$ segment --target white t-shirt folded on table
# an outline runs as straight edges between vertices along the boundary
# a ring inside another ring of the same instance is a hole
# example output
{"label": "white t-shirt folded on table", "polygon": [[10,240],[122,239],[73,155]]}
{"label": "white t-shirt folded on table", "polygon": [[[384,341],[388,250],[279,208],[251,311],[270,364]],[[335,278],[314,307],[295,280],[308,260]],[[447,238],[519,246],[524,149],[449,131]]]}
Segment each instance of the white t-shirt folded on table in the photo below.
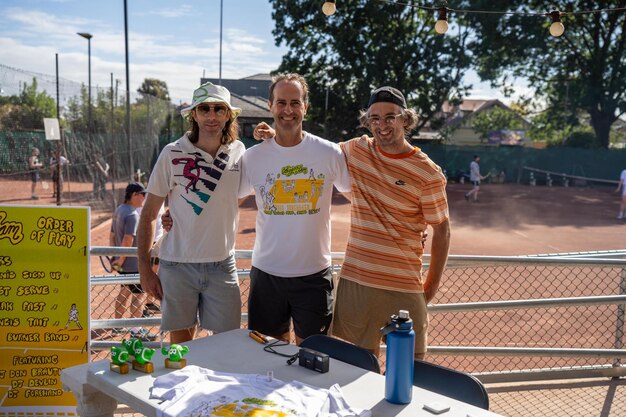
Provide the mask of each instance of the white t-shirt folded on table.
{"label": "white t-shirt folded on table", "polygon": [[158,405],[157,417],[208,417],[216,415],[240,416],[253,415],[255,410],[263,415],[269,412],[278,417],[371,417],[371,411],[355,409],[349,406],[337,384],[328,389],[317,388],[297,381],[287,383],[277,379],[257,374],[239,374],[215,372],[207,369],[191,365],[184,368],[156,378],[151,393],[151,398],[165,400]]}

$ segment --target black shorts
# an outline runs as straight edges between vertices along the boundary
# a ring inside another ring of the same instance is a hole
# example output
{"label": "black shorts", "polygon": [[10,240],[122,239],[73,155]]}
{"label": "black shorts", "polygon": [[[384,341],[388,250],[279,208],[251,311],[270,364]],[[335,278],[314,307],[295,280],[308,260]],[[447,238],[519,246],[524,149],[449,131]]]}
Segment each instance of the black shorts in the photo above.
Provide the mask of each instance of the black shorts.
{"label": "black shorts", "polygon": [[303,339],[314,334],[326,334],[332,319],[333,296],[332,271],[331,267],[307,276],[295,277],[281,277],[268,274],[252,266],[250,273],[251,282],[248,303],[248,327],[271,336],[279,336],[290,331],[290,319],[293,319],[294,330],[296,335]]}

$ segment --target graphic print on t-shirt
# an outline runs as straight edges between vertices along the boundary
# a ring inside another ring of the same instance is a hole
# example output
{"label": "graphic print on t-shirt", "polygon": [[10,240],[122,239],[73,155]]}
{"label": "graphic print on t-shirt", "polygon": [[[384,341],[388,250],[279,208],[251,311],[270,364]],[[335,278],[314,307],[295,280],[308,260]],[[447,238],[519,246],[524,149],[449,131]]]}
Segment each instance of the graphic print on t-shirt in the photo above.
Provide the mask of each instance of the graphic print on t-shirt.
{"label": "graphic print on t-shirt", "polygon": [[283,406],[281,406],[274,401],[251,397],[242,399],[241,401],[226,396],[222,396],[214,400],[202,401],[198,406],[182,417],[211,417],[215,416],[226,417],[295,417],[301,414],[295,410],[290,410]]}
{"label": "graphic print on t-shirt", "polygon": [[[229,159],[229,155],[224,152],[220,152],[214,159],[212,163],[207,162],[200,152],[190,152],[181,157],[172,159],[172,170],[174,173],[174,177],[182,177],[180,182],[176,185],[184,187],[184,193],[181,193],[181,197],[190,205],[196,215],[199,215],[203,210],[217,186]],[[183,152],[175,150],[171,152],[178,152],[182,154]]]}
{"label": "graphic print on t-shirt", "polygon": [[303,164],[292,166],[283,166],[279,174],[267,173],[264,185],[259,187],[259,191],[263,204],[263,210],[265,214],[272,215],[295,215],[314,214],[319,212],[318,201],[321,196],[324,186],[324,175],[320,174],[316,177],[314,171],[304,166]]}

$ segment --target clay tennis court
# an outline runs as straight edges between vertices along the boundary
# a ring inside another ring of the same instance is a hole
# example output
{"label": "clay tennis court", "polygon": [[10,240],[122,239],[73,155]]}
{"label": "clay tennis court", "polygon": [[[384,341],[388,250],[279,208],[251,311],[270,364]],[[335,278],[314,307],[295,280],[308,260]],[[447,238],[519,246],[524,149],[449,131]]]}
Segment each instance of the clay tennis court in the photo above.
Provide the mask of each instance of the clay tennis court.
{"label": "clay tennis court", "polygon": [[[452,230],[450,254],[459,255],[518,255],[622,249],[626,248],[626,223],[616,218],[620,199],[611,187],[553,187],[510,184],[486,184],[481,187],[478,203],[468,202],[462,197],[471,185],[454,183],[447,186]],[[91,183],[66,183],[66,195],[69,186],[72,202],[63,201],[63,205],[91,205],[91,246],[107,246],[111,214],[114,208],[109,183],[108,188],[109,200],[104,202],[92,202],[88,200]],[[50,190],[41,193],[41,200],[30,200],[30,182],[2,180],[0,184],[0,204],[21,204],[54,205]],[[350,204],[343,196],[336,194],[333,200],[332,215],[332,251],[344,251],[348,234]],[[255,235],[255,221],[256,209],[253,196],[244,200],[240,206],[239,232],[237,238],[237,249],[252,249]],[[119,182],[115,186],[119,204],[123,194],[124,182]],[[92,276],[104,273],[98,262],[92,262]],[[243,260],[239,266],[246,268]]]}
{"label": "clay tennis court", "polygon": [[[448,184],[448,193],[452,228],[451,255],[517,255],[626,249],[626,223],[616,219],[619,200],[612,187],[551,187],[510,184],[481,186],[479,203],[466,202],[463,195],[471,186],[459,184]],[[492,410],[505,415],[541,416],[546,415],[589,415],[596,416],[623,415],[626,406],[620,393],[626,388],[623,382],[604,379],[600,381],[563,381],[551,383],[529,383],[512,387],[490,387]],[[96,203],[88,201],[91,184],[71,183],[72,205],[91,205],[91,246],[108,246],[112,200]],[[332,212],[333,251],[344,251],[348,233],[350,204],[344,197],[338,194],[334,196]],[[254,243],[256,210],[253,198],[249,197],[240,205],[240,218],[237,249],[251,249]],[[29,181],[1,181],[0,186],[0,204],[32,204]],[[446,333],[457,333],[454,341],[464,345],[477,333],[476,322],[467,323],[457,320],[446,325]],[[529,323],[520,313],[491,313],[484,318],[496,318],[506,334],[505,327]],[[575,340],[580,335],[572,327],[581,317],[571,314],[557,332],[567,340]],[[522,327],[521,331],[513,334],[527,342],[545,341],[554,337]],[[441,302],[447,292],[460,292],[454,281],[442,282],[440,297],[433,302]],[[97,258],[91,257],[91,275],[105,274]],[[49,193],[34,203],[52,205],[56,204]],[[485,278],[478,273],[474,276],[462,277],[464,282],[472,279],[482,283]],[[583,329],[587,336],[601,337],[606,330],[598,326],[595,336]],[[466,296],[472,298],[484,290],[481,286],[473,295],[471,282]],[[132,415],[132,411],[121,406],[116,415]],[[119,201],[125,183],[120,182],[116,186]],[[239,268],[249,268],[249,261],[239,260]],[[481,359],[470,359],[474,366],[480,367]],[[432,340],[437,344],[438,335],[433,335]],[[111,289],[111,298],[118,292]],[[598,322],[604,320],[593,315]]]}

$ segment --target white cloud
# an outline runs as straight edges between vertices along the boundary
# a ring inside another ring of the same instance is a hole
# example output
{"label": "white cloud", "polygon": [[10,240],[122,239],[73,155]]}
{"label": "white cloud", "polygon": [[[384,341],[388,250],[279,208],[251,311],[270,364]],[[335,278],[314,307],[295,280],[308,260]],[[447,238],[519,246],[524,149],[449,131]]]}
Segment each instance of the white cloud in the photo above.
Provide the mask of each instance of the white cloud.
{"label": "white cloud", "polygon": [[[31,81],[33,73],[42,79],[52,80],[46,90],[54,96],[55,53],[59,54],[60,77],[74,82],[62,82],[61,94],[73,95],[78,93],[81,83],[87,84],[87,42],[75,33],[80,32],[92,32],[91,47],[92,85],[108,89],[110,85],[110,74],[121,81],[120,88],[125,89],[125,44],[123,27],[120,22],[109,23],[106,17],[100,18],[73,16],[67,17],[60,12],[56,14],[40,10],[11,7],[0,10],[0,64],[23,70],[19,80],[2,79],[12,74],[0,74],[0,82],[5,94],[15,94],[7,88],[10,83],[17,92],[19,81]],[[163,9],[142,14],[154,22],[148,30],[131,30],[129,34],[129,46],[131,91],[136,91],[144,78],[157,78],[166,81],[173,101],[188,101],[204,73],[208,77],[217,77],[219,73],[219,27],[212,26],[199,34],[180,28],[168,31],[159,29],[160,17],[174,18],[186,13],[193,14],[190,6],[183,5],[175,9]],[[270,41],[243,29],[230,27],[224,29],[222,71],[223,78],[239,78],[273,70],[280,64],[280,50]]]}
{"label": "white cloud", "polygon": [[177,18],[191,15],[193,11],[193,6],[185,4],[175,8],[162,9],[150,11],[149,14],[158,16],[166,18]]}

